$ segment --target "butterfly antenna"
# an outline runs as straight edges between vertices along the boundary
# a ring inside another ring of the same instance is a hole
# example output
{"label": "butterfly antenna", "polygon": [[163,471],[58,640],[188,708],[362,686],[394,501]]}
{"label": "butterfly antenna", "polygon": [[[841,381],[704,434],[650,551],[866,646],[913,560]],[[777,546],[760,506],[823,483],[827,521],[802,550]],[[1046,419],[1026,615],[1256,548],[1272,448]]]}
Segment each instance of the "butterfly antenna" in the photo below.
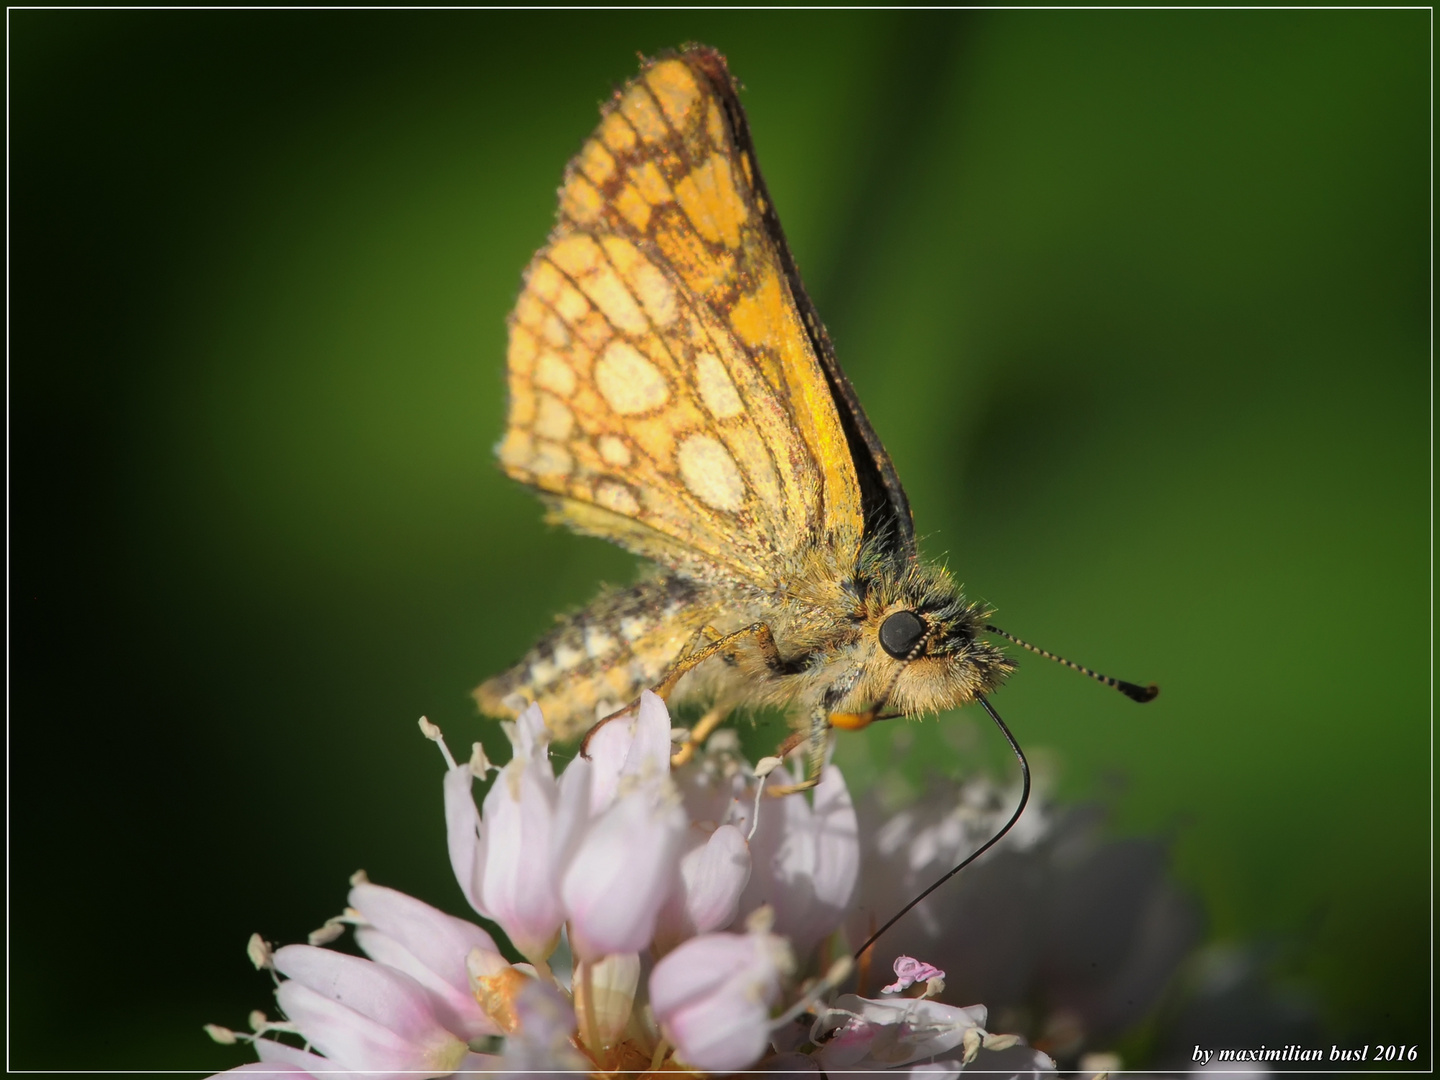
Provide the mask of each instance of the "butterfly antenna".
{"label": "butterfly antenna", "polygon": [[1145,687],[1129,682],[1104,675],[1041,648],[1035,646],[993,625],[986,625],[985,630],[1003,637],[1013,643],[1031,652],[1056,662],[1103,684],[1119,691],[1134,701],[1141,703],[1149,702],[1159,695],[1159,686],[1153,683]]}
{"label": "butterfly antenna", "polygon": [[993,836],[958,864],[909,901],[866,940],[853,955],[858,963],[862,957],[880,937],[928,896],[958,873],[977,859],[1002,839],[1016,823],[1027,805],[1031,789],[1031,776],[1027,760],[1017,741],[1005,723],[983,695],[976,698],[993,720],[1008,743],[1019,763],[1022,779],[1022,790],[1018,804],[1008,820]]}

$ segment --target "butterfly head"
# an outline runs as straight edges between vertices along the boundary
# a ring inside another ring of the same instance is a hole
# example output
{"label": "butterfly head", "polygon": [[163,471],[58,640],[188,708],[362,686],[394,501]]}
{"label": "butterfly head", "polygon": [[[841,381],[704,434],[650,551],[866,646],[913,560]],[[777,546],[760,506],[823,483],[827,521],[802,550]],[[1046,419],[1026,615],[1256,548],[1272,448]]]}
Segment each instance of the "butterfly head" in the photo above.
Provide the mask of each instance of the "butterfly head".
{"label": "butterfly head", "polygon": [[861,696],[889,711],[910,715],[929,713],[961,706],[998,687],[1015,665],[998,647],[982,637],[990,612],[964,598],[958,586],[943,569],[915,562],[902,563],[877,563],[864,591],[862,640],[863,670],[857,689]]}

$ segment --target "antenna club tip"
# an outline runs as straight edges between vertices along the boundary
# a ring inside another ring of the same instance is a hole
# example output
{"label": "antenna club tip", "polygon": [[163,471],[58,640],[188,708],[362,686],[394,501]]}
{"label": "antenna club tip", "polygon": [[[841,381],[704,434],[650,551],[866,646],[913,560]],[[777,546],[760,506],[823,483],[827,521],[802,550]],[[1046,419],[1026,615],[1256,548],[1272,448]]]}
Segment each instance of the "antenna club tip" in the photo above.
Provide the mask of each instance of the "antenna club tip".
{"label": "antenna club tip", "polygon": [[1121,683],[1119,688],[1125,695],[1138,703],[1145,703],[1153,700],[1159,695],[1160,690],[1157,684],[1152,683],[1145,687],[1141,687],[1135,684]]}

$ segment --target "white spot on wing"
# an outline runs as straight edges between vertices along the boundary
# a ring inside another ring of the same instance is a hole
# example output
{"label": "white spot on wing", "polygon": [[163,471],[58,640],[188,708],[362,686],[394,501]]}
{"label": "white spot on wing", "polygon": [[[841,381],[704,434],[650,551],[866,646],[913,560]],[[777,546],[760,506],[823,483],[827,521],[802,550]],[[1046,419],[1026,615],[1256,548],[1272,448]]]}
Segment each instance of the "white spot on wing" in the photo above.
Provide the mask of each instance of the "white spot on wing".
{"label": "white spot on wing", "polygon": [[549,393],[538,394],[538,403],[534,429],[536,435],[558,442],[562,442],[568,439],[574,427],[574,416],[566,405]]}
{"label": "white spot on wing", "polygon": [[706,407],[716,419],[723,420],[740,415],[744,410],[744,406],[733,383],[720,360],[708,353],[700,353],[696,359],[696,381],[699,394]]}
{"label": "white spot on wing", "polygon": [[677,455],[677,462],[682,479],[693,495],[712,508],[728,512],[738,511],[744,503],[745,488],[739,469],[729,451],[713,436],[702,433],[688,436],[680,445]]}
{"label": "white spot on wing", "polygon": [[596,485],[595,500],[598,505],[623,515],[633,517],[639,513],[640,505],[631,490],[622,483],[606,480]]}
{"label": "white spot on wing", "polygon": [[669,399],[669,388],[663,375],[653,363],[627,342],[615,339],[606,348],[595,365],[594,376],[598,390],[613,410],[622,415],[631,415],[650,411],[664,404]]}
{"label": "white spot on wing", "polygon": [[598,440],[598,451],[603,461],[610,466],[617,468],[624,468],[630,466],[632,459],[631,451],[625,441],[614,434],[602,434]]}
{"label": "white spot on wing", "polygon": [[548,351],[541,354],[536,362],[534,381],[536,386],[550,391],[563,398],[568,398],[574,393],[576,382],[574,371],[566,362],[554,353]]}
{"label": "white spot on wing", "polygon": [[569,474],[573,466],[573,461],[569,453],[565,448],[554,443],[541,440],[537,443],[535,455],[529,463],[529,469],[538,476],[564,476]]}

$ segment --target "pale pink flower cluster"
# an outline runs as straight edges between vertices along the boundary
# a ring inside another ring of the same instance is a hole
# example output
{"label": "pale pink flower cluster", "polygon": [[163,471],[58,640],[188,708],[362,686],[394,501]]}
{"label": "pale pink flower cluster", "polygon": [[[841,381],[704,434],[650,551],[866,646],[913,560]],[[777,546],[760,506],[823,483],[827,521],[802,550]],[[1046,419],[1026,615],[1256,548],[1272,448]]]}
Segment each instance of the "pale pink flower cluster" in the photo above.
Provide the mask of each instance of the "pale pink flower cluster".
{"label": "pale pink flower cluster", "polygon": [[[773,758],[753,770],[723,731],[687,765],[671,771],[671,722],[662,700],[647,692],[635,710],[602,726],[557,777],[541,712],[532,705],[506,728],[514,752],[503,768],[491,766],[477,744],[471,761],[457,765],[446,750],[444,793],[450,858],[458,881],[474,910],[500,927],[525,960],[510,964],[482,928],[357,877],[347,911],[303,944],[278,949],[252,941],[252,960],[275,971],[282,1022],[252,1015],[253,1035],[210,1028],[219,1041],[251,1040],[262,1060],[232,1072],[301,1076],[339,1070],[377,1076],[690,1070],[720,1074],[753,1068],[804,1072],[891,1069],[955,1076],[984,1049],[986,1067],[1026,1075],[1054,1069],[1046,1056],[984,1030],[984,1007],[957,1008],[935,1001],[945,973],[907,956],[895,961],[896,981],[880,999],[834,994],[851,971],[842,927],[857,889],[861,846],[854,808],[840,770],[827,765],[812,796],[762,797],[766,774],[793,781]],[[368,960],[325,948],[349,924]],[[478,808],[471,785],[498,772]]]}

